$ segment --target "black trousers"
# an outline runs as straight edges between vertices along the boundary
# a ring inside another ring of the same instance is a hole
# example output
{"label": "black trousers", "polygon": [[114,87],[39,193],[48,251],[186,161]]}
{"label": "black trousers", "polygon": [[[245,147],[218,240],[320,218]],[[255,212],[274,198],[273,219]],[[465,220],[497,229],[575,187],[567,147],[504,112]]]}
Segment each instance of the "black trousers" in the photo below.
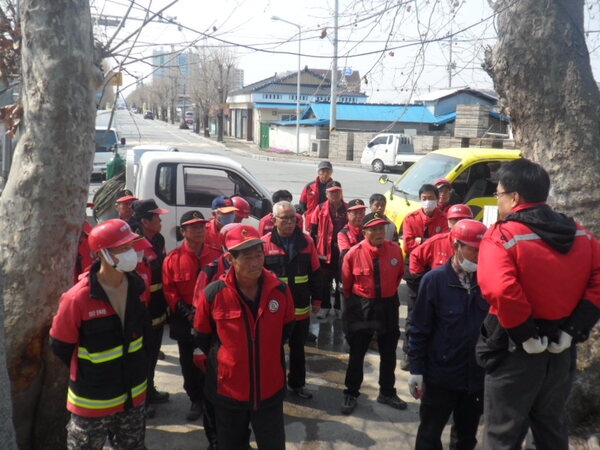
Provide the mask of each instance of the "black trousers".
{"label": "black trousers", "polygon": [[451,390],[430,384],[426,384],[419,411],[420,421],[415,444],[415,450],[440,450],[444,448],[441,441],[442,433],[452,413],[454,422],[451,448],[458,450],[473,450],[477,444],[476,435],[479,421],[483,411],[483,391],[475,393]]}
{"label": "black trousers", "polygon": [[565,413],[565,405],[570,388],[570,374],[573,352],[568,350],[558,354],[552,354],[546,351],[539,354],[528,354],[519,348],[502,359],[496,368],[486,374],[485,380],[484,409],[484,430],[483,447],[496,450],[520,448],[529,426],[532,430],[536,447],[540,449],[568,450],[568,434]]}
{"label": "black trousers", "polygon": [[214,405],[217,427],[218,450],[248,450],[248,427],[251,423],[259,450],[285,450],[285,435],[283,409],[283,402],[279,402],[272,407],[255,410],[245,410],[231,409]]}
{"label": "black trousers", "polygon": [[193,340],[191,339],[182,339],[178,340],[179,360],[184,383],[183,384],[184,389],[192,402],[199,403],[203,402],[204,373],[193,363],[193,354],[195,346]]}
{"label": "black trousers", "polygon": [[336,309],[340,309],[340,291],[339,286],[341,278],[340,276],[339,257],[339,250],[336,257],[335,253],[332,256],[332,263],[321,262],[322,283],[323,281],[322,290],[322,302],[321,307],[328,309],[332,308],[331,299],[331,289],[332,283],[335,279],[334,303],[333,307]]}
{"label": "black trousers", "polygon": [[[361,385],[364,378],[364,373],[363,368],[364,362],[364,358],[374,333],[373,331],[356,331],[347,334],[346,339],[350,348],[349,360],[345,378],[345,387],[344,393],[358,398]],[[381,395],[391,396],[396,395],[395,382],[396,353],[399,337],[399,331],[394,331],[390,332],[377,334],[378,349],[380,357],[379,378],[379,386]]]}
{"label": "black trousers", "polygon": [[158,359],[158,356],[161,348],[164,328],[165,326],[161,325],[156,327],[152,327],[150,343],[151,347],[149,352],[150,358],[148,368],[148,388],[152,389],[154,385],[154,375]]}
{"label": "black trousers", "polygon": [[306,318],[295,322],[293,329],[288,341],[289,349],[289,363],[288,386],[291,388],[302,388],[305,384],[306,373],[305,352],[305,344],[308,333],[310,319]]}

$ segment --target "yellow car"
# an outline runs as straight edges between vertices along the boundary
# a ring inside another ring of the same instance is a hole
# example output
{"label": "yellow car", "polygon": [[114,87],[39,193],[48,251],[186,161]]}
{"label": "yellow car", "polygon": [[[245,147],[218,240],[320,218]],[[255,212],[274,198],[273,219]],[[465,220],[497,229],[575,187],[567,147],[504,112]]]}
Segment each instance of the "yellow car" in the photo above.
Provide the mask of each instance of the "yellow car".
{"label": "yellow car", "polygon": [[451,148],[432,151],[414,164],[394,182],[385,175],[380,176],[380,182],[384,184],[389,182],[393,184],[391,188],[385,195],[387,199],[386,214],[396,225],[398,230],[402,231],[402,224],[407,214],[420,208],[420,203],[418,192],[422,184],[433,184],[438,178],[445,178],[453,183],[453,203],[464,203],[471,207],[475,219],[482,220],[484,206],[498,204],[493,195],[496,190],[498,169],[505,163],[521,157],[521,150],[513,150],[469,147],[471,148]]}

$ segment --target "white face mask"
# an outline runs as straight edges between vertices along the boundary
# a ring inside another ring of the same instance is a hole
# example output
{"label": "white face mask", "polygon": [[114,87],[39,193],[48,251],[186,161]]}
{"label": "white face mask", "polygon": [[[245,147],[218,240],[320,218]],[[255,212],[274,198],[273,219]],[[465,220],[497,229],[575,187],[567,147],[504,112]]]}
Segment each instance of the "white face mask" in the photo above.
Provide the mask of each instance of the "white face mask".
{"label": "white face mask", "polygon": [[478,266],[478,264],[466,258],[462,252],[462,248],[461,251],[461,255],[463,259],[461,262],[458,258],[458,262],[463,271],[467,273],[472,273],[476,271]]}
{"label": "white face mask", "polygon": [[467,273],[472,273],[476,271],[478,266],[478,264],[473,262],[466,258],[464,258],[462,262],[459,262],[460,265],[463,271]]}
{"label": "white face mask", "polygon": [[421,207],[422,207],[424,211],[429,212],[433,211],[437,206],[437,204],[438,204],[436,200],[424,200],[422,201],[421,202]]}
{"label": "white face mask", "polygon": [[114,260],[107,250],[103,249],[102,251],[104,256],[108,263],[112,265],[115,269],[121,272],[129,272],[134,271],[138,263],[138,257],[136,251],[131,249],[114,256],[119,260],[115,265]]}

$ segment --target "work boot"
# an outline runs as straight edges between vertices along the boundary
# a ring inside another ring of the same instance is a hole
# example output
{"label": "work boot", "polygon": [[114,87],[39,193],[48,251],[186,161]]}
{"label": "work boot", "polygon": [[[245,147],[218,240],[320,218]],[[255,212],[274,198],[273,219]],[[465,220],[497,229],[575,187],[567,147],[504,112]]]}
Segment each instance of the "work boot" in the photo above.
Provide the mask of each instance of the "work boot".
{"label": "work boot", "polygon": [[292,393],[296,396],[302,399],[312,399],[313,395],[312,393],[305,389],[305,387],[301,387],[297,388],[289,388]]}
{"label": "work boot", "polygon": [[407,409],[407,403],[401,399],[395,394],[391,396],[384,396],[383,394],[379,394],[377,401],[379,403],[388,405],[395,409],[402,410]]}
{"label": "work boot", "polygon": [[155,386],[152,386],[152,387],[148,389],[147,397],[148,399],[148,403],[158,404],[163,403],[165,403],[169,401],[170,394],[168,392],[158,391]]}
{"label": "work boot", "polygon": [[357,405],[357,398],[348,394],[344,394],[344,401],[341,407],[341,410],[342,414],[348,415],[352,414]]}

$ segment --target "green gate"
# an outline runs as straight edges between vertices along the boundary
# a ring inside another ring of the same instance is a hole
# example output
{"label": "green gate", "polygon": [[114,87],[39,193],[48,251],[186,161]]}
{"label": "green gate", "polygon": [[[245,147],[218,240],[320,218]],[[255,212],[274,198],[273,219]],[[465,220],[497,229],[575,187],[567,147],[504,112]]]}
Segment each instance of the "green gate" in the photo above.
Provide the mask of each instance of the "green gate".
{"label": "green gate", "polygon": [[267,123],[261,123],[260,126],[260,147],[264,149],[265,148],[269,148],[269,124]]}

